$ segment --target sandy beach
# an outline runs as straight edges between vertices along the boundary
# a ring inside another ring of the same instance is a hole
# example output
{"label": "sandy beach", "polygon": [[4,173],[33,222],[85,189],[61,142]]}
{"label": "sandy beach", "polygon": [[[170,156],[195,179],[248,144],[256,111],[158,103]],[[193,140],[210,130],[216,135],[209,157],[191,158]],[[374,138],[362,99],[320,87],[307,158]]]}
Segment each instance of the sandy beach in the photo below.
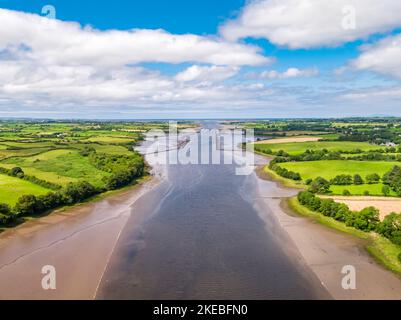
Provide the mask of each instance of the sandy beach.
{"label": "sandy beach", "polygon": [[[131,209],[131,205],[139,198],[158,184],[158,179],[152,179],[141,184],[107,197],[99,202],[85,204],[63,211],[53,213],[45,217],[30,221],[0,234],[0,299],[93,299],[116,242],[129,217],[136,214]],[[41,271],[44,265],[53,265],[56,270],[56,290],[43,290],[41,284],[43,275]],[[147,218],[138,216],[138,221]]]}

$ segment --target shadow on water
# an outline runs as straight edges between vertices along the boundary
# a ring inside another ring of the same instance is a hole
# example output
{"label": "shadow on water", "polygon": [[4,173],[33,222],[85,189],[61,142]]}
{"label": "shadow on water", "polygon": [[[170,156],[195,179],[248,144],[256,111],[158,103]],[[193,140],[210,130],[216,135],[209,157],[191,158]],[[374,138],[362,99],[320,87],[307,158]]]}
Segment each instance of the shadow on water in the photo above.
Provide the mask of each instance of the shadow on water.
{"label": "shadow on water", "polygon": [[[273,220],[266,225],[258,215],[257,207],[249,195],[256,194],[255,183],[249,182],[257,176],[235,176],[235,165],[220,165],[171,165],[167,168],[168,180],[151,193],[146,194],[133,205],[131,217],[123,231],[103,278],[97,295],[97,299],[308,299],[329,298],[329,295],[309,268],[300,264],[281,246],[290,244],[282,242],[282,228]],[[149,217],[143,222],[138,224],[137,214]],[[206,127],[216,126],[209,123]],[[246,196],[242,196],[245,189]]]}

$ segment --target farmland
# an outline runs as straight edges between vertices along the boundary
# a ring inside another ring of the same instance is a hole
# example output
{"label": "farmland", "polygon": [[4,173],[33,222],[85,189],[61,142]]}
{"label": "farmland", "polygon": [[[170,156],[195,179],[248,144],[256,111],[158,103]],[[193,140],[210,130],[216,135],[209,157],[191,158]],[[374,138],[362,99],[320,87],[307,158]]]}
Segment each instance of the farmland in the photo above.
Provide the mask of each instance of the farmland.
{"label": "farmland", "polygon": [[[133,183],[143,175],[145,167],[142,157],[133,149],[143,138],[143,134],[151,129],[168,130],[168,123],[162,122],[91,122],[81,121],[77,122],[39,121],[0,121],[0,227],[16,219],[21,220],[25,216],[30,216],[48,211],[59,206],[80,202],[91,196],[110,190],[114,190]],[[192,127],[190,123],[180,123],[179,128]]]}
{"label": "farmland", "polygon": [[11,177],[6,175],[0,174],[0,203],[6,203],[10,205],[15,205],[19,197],[23,194],[32,194],[36,196],[43,195],[51,191],[51,190],[45,188],[30,182],[26,181],[13,177]]}

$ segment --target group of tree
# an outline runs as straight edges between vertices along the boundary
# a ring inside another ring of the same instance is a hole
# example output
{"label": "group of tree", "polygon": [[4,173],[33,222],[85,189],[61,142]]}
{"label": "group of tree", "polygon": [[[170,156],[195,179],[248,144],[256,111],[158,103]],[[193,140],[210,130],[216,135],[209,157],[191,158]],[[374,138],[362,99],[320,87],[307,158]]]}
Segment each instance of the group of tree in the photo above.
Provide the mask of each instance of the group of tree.
{"label": "group of tree", "polygon": [[344,174],[338,175],[332,179],[330,180],[330,184],[333,185],[361,185],[365,184],[365,182],[368,184],[376,184],[380,182],[381,176],[376,173],[371,173],[373,174],[369,174],[365,177],[365,181],[359,174],[355,174],[354,176]]}
{"label": "group of tree", "polygon": [[367,232],[374,231],[384,236],[397,245],[401,245],[401,214],[393,213],[385,217],[384,221],[380,221],[379,216],[379,211],[373,207],[369,207],[359,211],[351,211],[347,205],[338,203],[331,199],[322,199],[318,197],[313,193],[308,191],[303,191],[298,194],[298,199],[301,204],[313,211],[318,212],[326,216],[345,223],[348,226]]}
{"label": "group of tree", "polygon": [[394,166],[392,170],[388,172],[383,176],[382,180],[384,184],[389,186],[398,196],[401,196],[401,167],[399,166]]}
{"label": "group of tree", "polygon": [[301,175],[299,173],[291,171],[285,168],[280,167],[278,164],[272,163],[274,164],[270,164],[269,168],[278,174],[279,176],[296,181],[301,181],[302,179]]}

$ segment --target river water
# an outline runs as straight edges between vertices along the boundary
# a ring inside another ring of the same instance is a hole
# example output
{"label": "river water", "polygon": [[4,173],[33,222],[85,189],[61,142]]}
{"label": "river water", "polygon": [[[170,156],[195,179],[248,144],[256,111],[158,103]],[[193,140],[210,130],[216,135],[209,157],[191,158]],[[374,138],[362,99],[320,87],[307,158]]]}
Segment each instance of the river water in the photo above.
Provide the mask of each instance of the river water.
{"label": "river water", "polygon": [[[259,200],[260,194],[255,173],[248,175],[236,175],[235,164],[203,165],[178,165],[163,165],[163,182],[151,192],[144,195],[133,205],[131,216],[121,234],[100,285],[97,295],[97,299],[317,299],[330,297],[313,272],[302,262],[292,244],[268,208]],[[216,127],[216,123],[206,122],[202,124],[206,128]],[[261,220],[261,209],[265,217],[267,213],[269,221]],[[138,224],[138,215],[148,217]],[[264,197],[269,196],[269,190],[263,190]],[[207,141],[205,146],[211,148],[211,142]]]}

